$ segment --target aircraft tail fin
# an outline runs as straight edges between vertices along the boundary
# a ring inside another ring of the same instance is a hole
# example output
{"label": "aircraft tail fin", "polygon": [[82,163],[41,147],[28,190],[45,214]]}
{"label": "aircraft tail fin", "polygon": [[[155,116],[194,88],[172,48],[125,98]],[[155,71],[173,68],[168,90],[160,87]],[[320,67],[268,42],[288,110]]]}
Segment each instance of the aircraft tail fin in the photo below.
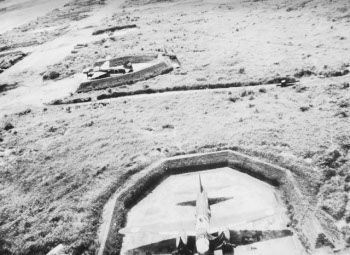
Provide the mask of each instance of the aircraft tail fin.
{"label": "aircraft tail fin", "polygon": [[101,64],[100,70],[106,70],[110,69],[110,61],[108,60],[104,62],[102,66]]}
{"label": "aircraft tail fin", "polygon": [[202,185],[200,174],[199,175],[199,181],[200,191],[201,193],[205,190],[204,189]]}

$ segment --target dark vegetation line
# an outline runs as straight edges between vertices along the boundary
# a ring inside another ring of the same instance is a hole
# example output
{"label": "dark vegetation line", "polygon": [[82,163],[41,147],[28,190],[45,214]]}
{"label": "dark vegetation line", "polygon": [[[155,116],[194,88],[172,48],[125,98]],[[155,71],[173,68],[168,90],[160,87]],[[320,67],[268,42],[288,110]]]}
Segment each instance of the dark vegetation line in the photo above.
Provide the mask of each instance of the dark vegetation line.
{"label": "dark vegetation line", "polygon": [[[182,91],[198,90],[211,89],[218,89],[238,87],[245,87],[261,85],[271,85],[290,86],[299,81],[299,78],[307,77],[317,75],[315,72],[308,70],[302,70],[294,74],[295,79],[289,76],[273,78],[269,80],[264,81],[236,82],[226,83],[206,84],[186,85],[170,87],[165,88],[157,89],[148,88],[130,91],[124,91],[108,93],[101,94],[96,97],[97,100],[102,100],[106,99],[115,98],[138,95],[146,94],[167,93],[165,92]],[[71,99],[67,98],[53,100],[47,104],[51,105],[72,104],[89,102],[94,100],[90,97],[86,98],[85,97]],[[336,71],[320,72],[319,75],[327,78],[330,77],[337,77],[347,75],[350,73],[349,69],[343,69],[345,70]]]}
{"label": "dark vegetation line", "polygon": [[350,71],[347,69],[335,71],[322,71],[318,73],[318,74],[312,71],[308,70],[306,70],[302,69],[302,70],[294,74],[295,77],[298,78],[313,76],[317,76],[318,75],[326,77],[326,78],[331,77],[338,77],[346,75],[350,73]]}
{"label": "dark vegetation line", "polygon": [[167,93],[165,92],[182,91],[200,90],[211,89],[217,89],[237,87],[244,87],[262,85],[273,85],[280,84],[284,79],[287,84],[293,84],[298,81],[294,78],[284,77],[276,78],[263,83],[259,82],[238,82],[228,83],[206,84],[202,84],[187,86],[189,85],[178,86],[158,89],[154,89],[150,88],[131,91],[121,92],[115,92],[107,94],[102,94],[97,96],[97,100],[101,100],[111,98],[115,98],[136,95],[144,94]]}
{"label": "dark vegetation line", "polygon": [[5,92],[9,90],[11,90],[17,88],[19,85],[16,83],[12,84],[0,84],[0,93]]}
{"label": "dark vegetation line", "polygon": [[[10,52],[0,53],[0,55],[1,58],[9,55],[24,55],[26,54],[21,51],[12,51]],[[0,48],[0,52],[1,52],[1,46]]]}
{"label": "dark vegetation line", "polygon": [[132,25],[116,26],[110,27],[102,29],[97,30],[92,33],[92,35],[97,35],[107,32],[113,32],[119,30],[126,29],[135,28],[138,26],[135,24],[130,24]]}
{"label": "dark vegetation line", "polygon": [[[298,81],[297,79],[288,77],[280,77],[269,80],[265,82],[254,82],[256,81],[248,82],[241,82],[223,83],[209,84],[187,85],[177,86],[158,89],[154,89],[150,88],[135,90],[133,91],[115,92],[104,94],[99,95],[95,98],[98,100],[102,100],[107,99],[138,95],[147,94],[151,94],[171,92],[178,91],[189,91],[211,89],[218,89],[238,87],[245,87],[261,85],[279,85],[283,81],[285,81],[285,86],[292,85]],[[92,97],[80,98],[76,98],[72,99],[66,98],[53,100],[47,104],[51,105],[73,104],[80,103],[84,103],[92,101]]]}

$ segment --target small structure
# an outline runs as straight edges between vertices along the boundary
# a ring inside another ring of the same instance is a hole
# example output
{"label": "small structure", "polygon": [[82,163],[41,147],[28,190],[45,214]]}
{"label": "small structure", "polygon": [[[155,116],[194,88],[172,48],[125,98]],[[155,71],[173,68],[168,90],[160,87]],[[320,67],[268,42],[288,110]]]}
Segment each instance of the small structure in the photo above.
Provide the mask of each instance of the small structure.
{"label": "small structure", "polygon": [[128,56],[95,62],[92,68],[83,71],[87,76],[88,80],[81,83],[77,91],[78,93],[82,92],[86,92],[120,86],[127,84],[133,84],[139,81],[146,80],[162,74],[170,73],[174,68],[171,61],[167,55],[155,54],[147,54],[149,55]]}

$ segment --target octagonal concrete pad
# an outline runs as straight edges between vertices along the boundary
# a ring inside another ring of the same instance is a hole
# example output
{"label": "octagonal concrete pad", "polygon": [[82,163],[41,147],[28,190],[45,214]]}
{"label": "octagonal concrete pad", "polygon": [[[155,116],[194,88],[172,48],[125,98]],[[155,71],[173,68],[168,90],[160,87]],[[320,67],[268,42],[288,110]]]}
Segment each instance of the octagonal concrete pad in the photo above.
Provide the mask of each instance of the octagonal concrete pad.
{"label": "octagonal concrete pad", "polygon": [[[208,193],[208,197],[234,197],[229,200],[212,206],[212,218],[211,227],[229,227],[234,230],[252,229],[257,230],[287,229],[288,219],[284,205],[276,188],[264,182],[243,173],[225,167],[207,171],[200,172],[203,184]],[[127,250],[173,237],[176,233],[195,229],[195,208],[188,206],[179,206],[178,203],[195,199],[199,188],[198,179],[199,173],[187,173],[189,174],[174,175],[169,177],[158,186],[146,197],[133,207],[129,213],[126,227],[146,229],[148,231],[125,235],[121,255]],[[236,249],[236,254],[284,254],[291,255],[304,254],[303,249],[295,234],[294,236],[257,243],[251,245],[241,246]],[[164,224],[163,234],[159,234],[159,227]],[[169,231],[172,234],[164,234]]]}

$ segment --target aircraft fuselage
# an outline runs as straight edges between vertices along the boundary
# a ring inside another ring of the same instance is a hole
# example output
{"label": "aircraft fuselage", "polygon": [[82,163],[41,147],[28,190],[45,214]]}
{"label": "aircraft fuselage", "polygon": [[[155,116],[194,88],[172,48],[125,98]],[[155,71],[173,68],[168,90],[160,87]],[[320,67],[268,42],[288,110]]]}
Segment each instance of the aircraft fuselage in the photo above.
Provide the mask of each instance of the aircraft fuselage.
{"label": "aircraft fuselage", "polygon": [[196,202],[196,227],[195,225],[196,231],[196,244],[197,252],[200,254],[205,254],[209,249],[210,224],[211,212],[207,194],[205,190],[204,190],[200,180],[200,191],[198,194]]}

